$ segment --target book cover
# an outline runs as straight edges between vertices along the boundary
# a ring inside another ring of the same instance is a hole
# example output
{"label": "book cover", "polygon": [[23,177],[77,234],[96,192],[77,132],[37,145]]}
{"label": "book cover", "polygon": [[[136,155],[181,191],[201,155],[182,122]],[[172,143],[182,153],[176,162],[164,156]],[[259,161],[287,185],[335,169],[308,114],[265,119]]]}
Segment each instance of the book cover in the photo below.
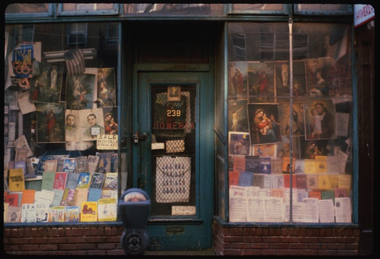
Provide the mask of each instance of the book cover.
{"label": "book cover", "polygon": [[283,161],[282,158],[273,158],[271,161],[272,165],[271,166],[272,170],[272,174],[281,174],[283,173],[282,168]]}
{"label": "book cover", "polygon": [[7,202],[8,203],[10,207],[19,207],[19,194],[17,193],[8,193],[6,197],[5,198],[5,202]]}
{"label": "book cover", "polygon": [[289,203],[290,201],[290,195],[292,195],[292,196],[293,203],[296,203],[298,199],[297,190],[298,189],[294,188],[293,187],[292,192],[290,188],[284,188],[284,202]]}
{"label": "book cover", "polygon": [[30,203],[32,204],[22,204],[21,207],[21,223],[29,223],[36,222],[36,208],[34,203]]}
{"label": "book cover", "polygon": [[96,172],[92,174],[91,182],[89,188],[95,188],[100,189],[104,186],[103,185],[106,175],[102,173],[98,173]]}
{"label": "book cover", "polygon": [[88,172],[82,172],[84,173],[80,173],[77,184],[77,188],[89,188],[90,183],[91,179],[91,174]]}
{"label": "book cover", "polygon": [[233,156],[233,171],[235,171],[240,172],[245,171],[245,156]]}
{"label": "book cover", "polygon": [[94,188],[89,188],[87,201],[93,201],[91,202],[98,201],[101,197],[102,189]]}
{"label": "book cover", "polygon": [[[53,188],[54,189],[64,190],[65,189],[67,177],[68,173],[64,172],[56,172],[54,181]],[[51,159],[50,161],[52,161]]]}
{"label": "book cover", "polygon": [[305,173],[308,174],[315,174],[316,172],[316,170],[315,159],[305,159],[304,161],[304,165]]}
{"label": "book cover", "polygon": [[252,186],[259,186],[257,187],[263,188],[264,182],[264,175],[258,174],[253,174]]}
{"label": "book cover", "polygon": [[330,181],[330,187],[331,189],[338,188],[339,188],[339,175],[329,175]]}
{"label": "book cover", "polygon": [[99,160],[99,156],[89,155],[87,159],[87,172],[97,172],[98,168],[97,170]]}
{"label": "book cover", "polygon": [[272,188],[278,189],[279,188],[283,188],[284,186],[284,181],[283,174],[273,174],[271,175],[272,177]]}
{"label": "book cover", "polygon": [[238,185],[240,172],[230,171],[229,172],[229,188],[232,185]]}
{"label": "book cover", "polygon": [[349,197],[349,191],[348,189],[340,188],[335,188],[334,191],[334,196],[339,198],[340,197]]}
{"label": "book cover", "polygon": [[50,218],[49,222],[64,222],[65,220],[65,207],[63,206],[56,206],[54,207],[50,207],[50,213],[49,211]]}
{"label": "book cover", "polygon": [[64,191],[64,192],[60,206],[74,206],[75,202],[75,192],[76,192],[75,188],[70,189],[66,188]]}
{"label": "book cover", "polygon": [[111,164],[111,157],[113,153],[114,152],[106,152],[100,153],[102,152],[97,152],[96,155],[99,156],[98,168],[98,172],[103,173],[110,172]]}
{"label": "book cover", "polygon": [[275,188],[270,190],[271,192],[271,197],[284,197],[284,189],[280,188]]}
{"label": "book cover", "polygon": [[53,189],[54,194],[53,201],[52,200],[51,206],[54,207],[60,206],[63,196],[64,192],[64,190],[60,189]]}
{"label": "book cover", "polygon": [[67,176],[67,180],[65,188],[72,189],[73,189],[77,188],[78,178],[79,180],[80,173],[68,173]]}
{"label": "book cover", "polygon": [[66,207],[65,222],[79,222],[79,207],[77,206],[68,206]]}
{"label": "book cover", "polygon": [[[282,171],[285,173],[290,173],[290,163],[292,160],[292,168],[296,167],[295,166],[296,157],[295,159],[294,157],[291,161],[290,157],[284,156],[283,159],[282,167]],[[294,168],[293,171],[294,173]]]}
{"label": "book cover", "polygon": [[80,222],[96,222],[97,220],[98,215],[97,211],[97,202],[92,202],[84,201],[86,202],[82,202],[80,212]]}
{"label": "book cover", "polygon": [[266,174],[270,174],[271,172],[271,157],[260,157],[260,173]]}
{"label": "book cover", "polygon": [[309,191],[308,194],[309,198],[318,198],[316,199],[321,200],[322,196],[321,198],[321,191]]}
{"label": "book cover", "polygon": [[64,158],[62,172],[73,173],[75,172],[76,166],[76,159],[74,158]]}
{"label": "book cover", "polygon": [[12,223],[19,223],[21,218],[21,207],[9,206],[8,208],[6,217],[5,222]]}
{"label": "book cover", "polygon": [[314,174],[308,174],[306,175],[307,185],[307,189],[315,189],[319,188],[318,180],[318,176]]}
{"label": "book cover", "polygon": [[306,189],[297,189],[297,197],[298,197],[297,201],[299,202],[303,202],[304,197],[305,198],[308,198],[308,193]]}
{"label": "book cover", "polygon": [[14,169],[15,167],[15,169],[20,168],[23,170],[24,175],[27,174],[26,161],[15,161]]}
{"label": "book cover", "polygon": [[3,211],[3,219],[5,223],[6,221],[6,219],[8,211],[9,203],[5,202],[2,204],[4,204]]}
{"label": "book cover", "polygon": [[56,171],[57,169],[57,160],[46,160],[44,163],[43,169],[44,167],[44,172],[58,172]]}
{"label": "book cover", "polygon": [[49,206],[51,205],[54,199],[55,193],[53,190],[49,191],[50,190],[41,190],[40,194],[38,198],[39,199],[35,199],[35,202],[41,203],[45,203]]}
{"label": "book cover", "polygon": [[75,199],[75,206],[81,207],[82,203],[83,202],[87,201],[88,191],[90,189],[86,188],[79,188],[77,189],[76,190],[75,197],[74,201]]}
{"label": "book cover", "polygon": [[253,182],[253,174],[252,172],[248,172],[244,171],[240,173],[238,184],[240,186],[252,186]]}
{"label": "book cover", "polygon": [[316,156],[315,159],[315,167],[316,173],[325,174],[327,173],[327,156]]}
{"label": "book cover", "polygon": [[110,172],[118,172],[118,155],[117,153],[113,153],[111,156],[111,163]]}
{"label": "book cover", "polygon": [[25,174],[25,189],[32,189],[36,191],[41,191],[42,187],[42,176],[37,174],[35,178],[27,178]]}
{"label": "book cover", "polygon": [[327,168],[327,173],[330,174],[339,174],[339,163],[337,163],[337,160],[335,156],[327,156],[326,162]]}
{"label": "book cover", "polygon": [[36,203],[36,222],[48,222],[49,220],[49,208],[50,208],[47,204],[41,203]]}
{"label": "book cover", "polygon": [[317,186],[321,189],[330,189],[331,186],[330,181],[329,175],[320,175],[318,176],[318,180],[319,186]]}
{"label": "book cover", "polygon": [[56,172],[63,172],[64,159],[66,158],[61,158],[63,157],[57,159],[57,163]]}
{"label": "book cover", "polygon": [[10,191],[14,191],[19,192],[23,191],[25,188],[25,182],[24,173],[22,168],[18,168],[14,169],[9,169],[9,174],[8,187]]}
{"label": "book cover", "polygon": [[106,190],[117,190],[118,186],[118,173],[108,172],[107,174],[106,172],[106,177],[103,185],[103,189]]}
{"label": "book cover", "polygon": [[260,173],[260,157],[258,156],[245,156],[245,171],[256,173]]}
{"label": "book cover", "polygon": [[[290,174],[285,174],[283,175],[284,179],[284,188],[290,188]],[[292,188],[297,188],[296,176],[294,173],[292,176]]]}
{"label": "book cover", "polygon": [[295,178],[296,180],[295,179],[297,189],[307,189],[306,174],[295,174]]}
{"label": "book cover", "polygon": [[344,188],[350,190],[351,188],[351,175],[339,175],[339,188]]}
{"label": "book cover", "polygon": [[30,204],[34,203],[35,192],[37,191],[34,190],[23,190],[22,192],[21,205],[26,204]]}
{"label": "book cover", "polygon": [[42,184],[41,189],[43,190],[52,191],[53,189],[55,177],[55,172],[43,172],[42,177]]}
{"label": "book cover", "polygon": [[116,221],[117,219],[117,202],[116,198],[106,198],[102,199],[99,199],[98,204],[98,220],[99,222],[110,221]]}
{"label": "book cover", "polygon": [[295,163],[294,172],[296,174],[304,174],[305,172],[305,161],[302,159],[296,159]]}
{"label": "book cover", "polygon": [[118,196],[118,191],[116,190],[105,190],[103,189],[101,194],[101,198],[116,198],[117,200]]}
{"label": "book cover", "polygon": [[263,184],[262,188],[267,189],[273,188],[272,187],[272,175],[268,174],[270,175],[266,174],[263,174]]}
{"label": "book cover", "polygon": [[75,171],[78,173],[87,172],[87,157],[85,156],[82,156],[74,158],[76,159],[76,167]]}
{"label": "book cover", "polygon": [[328,190],[324,191],[321,191],[321,199],[332,199],[334,202],[335,198],[335,194],[333,190]]}

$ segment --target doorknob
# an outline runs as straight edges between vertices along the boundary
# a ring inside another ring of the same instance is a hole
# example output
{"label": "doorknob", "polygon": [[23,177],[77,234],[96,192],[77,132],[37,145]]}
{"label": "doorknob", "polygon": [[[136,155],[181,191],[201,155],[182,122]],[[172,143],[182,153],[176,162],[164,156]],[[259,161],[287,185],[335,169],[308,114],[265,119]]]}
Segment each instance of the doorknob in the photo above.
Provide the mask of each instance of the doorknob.
{"label": "doorknob", "polygon": [[147,133],[144,133],[140,134],[139,131],[138,132],[137,130],[133,136],[132,135],[133,143],[138,144],[140,140],[141,141],[144,141],[149,137],[145,134]]}

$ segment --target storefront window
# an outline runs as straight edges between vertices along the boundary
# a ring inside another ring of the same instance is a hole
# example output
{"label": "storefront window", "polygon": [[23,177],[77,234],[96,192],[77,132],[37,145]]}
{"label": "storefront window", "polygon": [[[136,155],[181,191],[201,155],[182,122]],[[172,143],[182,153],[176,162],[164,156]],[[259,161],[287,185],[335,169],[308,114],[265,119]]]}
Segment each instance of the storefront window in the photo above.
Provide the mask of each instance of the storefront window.
{"label": "storefront window", "polygon": [[144,4],[124,4],[124,14],[131,15],[148,15],[152,16],[157,15],[198,15],[196,16],[203,15],[219,15],[223,14],[223,4],[207,4],[199,3],[189,4],[167,3],[158,3],[156,4],[152,3],[148,3]]}
{"label": "storefront window", "polygon": [[233,13],[258,13],[256,14],[263,13],[279,13],[284,12],[284,5],[282,4],[232,4],[231,11]]}
{"label": "storefront window", "polygon": [[116,221],[119,178],[118,145],[117,60],[117,49],[114,44],[119,40],[113,30],[118,30],[118,23],[81,23],[77,24],[5,25],[5,76],[4,109],[4,202],[5,223],[55,222],[83,222]]}
{"label": "storefront window", "polygon": [[[292,46],[289,45],[289,27],[287,23],[229,23],[228,32],[229,56],[228,115],[229,185],[229,222],[279,222],[326,223],[352,223],[353,180],[352,153],[352,114],[351,27],[345,24],[303,23],[295,23],[292,27]],[[293,52],[290,60],[290,46]]]}

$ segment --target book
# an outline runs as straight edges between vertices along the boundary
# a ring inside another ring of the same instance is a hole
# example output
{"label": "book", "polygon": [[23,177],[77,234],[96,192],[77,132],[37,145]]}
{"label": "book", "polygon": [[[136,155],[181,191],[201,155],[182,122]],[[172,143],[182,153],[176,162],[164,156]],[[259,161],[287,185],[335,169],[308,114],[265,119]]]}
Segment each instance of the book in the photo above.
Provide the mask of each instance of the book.
{"label": "book", "polygon": [[276,188],[275,189],[279,188],[283,188],[284,186],[284,181],[283,174],[273,174],[271,175],[272,179],[272,188]]}
{"label": "book", "polygon": [[61,158],[63,157],[57,159],[57,163],[56,172],[63,172],[64,159],[66,158]]}
{"label": "book", "polygon": [[242,171],[246,171],[245,168],[245,156],[233,156],[233,171],[242,172]]}
{"label": "book", "polygon": [[253,182],[253,173],[251,172],[244,171],[242,172],[241,172],[239,177],[238,184],[240,186],[252,186]]}
{"label": "book", "polygon": [[335,194],[333,190],[328,190],[324,191],[321,191],[321,199],[332,199],[334,202],[335,198]]}
{"label": "book", "polygon": [[232,185],[238,185],[239,180],[240,172],[233,171],[229,171],[229,188]]}
{"label": "book", "polygon": [[318,180],[318,176],[315,174],[307,174],[306,177],[307,189],[315,189],[319,188]]}
{"label": "book", "polygon": [[315,159],[305,159],[304,162],[304,170],[306,174],[315,174],[316,172]]}
{"label": "book", "polygon": [[36,203],[36,222],[49,222],[49,211],[50,207],[45,203]]}
{"label": "book", "polygon": [[17,207],[21,206],[19,204],[19,194],[17,193],[8,193],[5,198],[5,202],[7,202],[8,203],[10,207]]}
{"label": "book", "polygon": [[335,188],[334,191],[334,196],[337,197],[349,197],[349,191],[348,189],[340,188]]}
{"label": "book", "polygon": [[89,188],[90,183],[91,179],[91,173],[87,172],[83,172],[81,173],[80,173],[77,184],[77,188]]}
{"label": "book", "polygon": [[260,173],[260,157],[258,156],[245,156],[245,171],[256,173]]}
{"label": "book", "polygon": [[271,164],[272,174],[281,174],[283,173],[282,169],[283,159],[281,158],[272,158],[271,160],[272,166]]}
{"label": "book", "polygon": [[49,218],[49,222],[64,222],[65,220],[65,207],[63,206],[57,206],[53,207],[50,207]]}
{"label": "book", "polygon": [[295,188],[292,189],[292,192],[290,192],[290,188],[284,188],[284,202],[289,203],[290,201],[290,193],[292,193],[292,197],[293,203],[296,203],[298,199],[298,196],[297,191],[299,191]]}
{"label": "book", "polygon": [[44,190],[52,191],[53,189],[55,177],[55,172],[43,172],[42,177],[42,184],[41,189]]}
{"label": "book", "polygon": [[10,191],[22,192],[25,188],[25,182],[24,173],[22,168],[18,168],[14,169],[9,169],[9,175],[8,186]]}
{"label": "book", "polygon": [[101,197],[102,189],[94,188],[89,188],[87,201],[98,201]]}
{"label": "book", "polygon": [[323,199],[322,198],[321,193],[321,191],[318,191],[314,190],[313,191],[309,191],[308,194],[309,198],[315,198],[319,200]]}
{"label": "book", "polygon": [[99,156],[89,155],[87,158],[87,170],[85,171],[90,172],[97,172],[98,168],[97,170],[99,160]]}
{"label": "book", "polygon": [[64,190],[60,189],[53,189],[54,194],[53,201],[52,200],[51,206],[54,207],[60,206],[63,196],[64,192]]}
{"label": "book", "polygon": [[[282,169],[283,173],[290,173],[290,164],[292,160],[292,168],[296,167],[295,166],[296,157],[295,159],[294,157],[291,161],[290,157],[284,156],[283,158]],[[293,171],[294,173],[294,168]]]}
{"label": "book", "polygon": [[308,193],[306,189],[297,189],[297,197],[298,197],[297,201],[299,202],[303,202],[304,197],[305,198],[308,198]]}
{"label": "book", "polygon": [[103,189],[101,194],[101,198],[118,198],[118,191],[116,190],[105,190]]}
{"label": "book", "polygon": [[306,174],[295,174],[295,179],[296,185],[295,185],[297,189],[307,189]]}
{"label": "book", "polygon": [[98,202],[92,202],[84,201],[86,202],[82,202],[80,209],[80,222],[92,222],[97,221],[98,214],[97,203]]}
{"label": "book", "polygon": [[27,174],[26,161],[15,161],[14,167],[15,169],[20,168],[23,170],[24,175],[26,175]]}
{"label": "book", "polygon": [[5,202],[3,203],[4,205],[3,218],[4,222],[6,222],[6,218],[8,211],[9,203]]}
{"label": "book", "polygon": [[86,188],[78,188],[76,189],[75,198],[75,203],[74,205],[79,207],[83,204],[81,203],[87,201],[88,191],[90,189]]}
{"label": "book", "polygon": [[36,222],[36,208],[34,203],[30,203],[32,204],[22,204],[21,207],[21,220],[19,220],[23,223],[27,223]]}
{"label": "book", "polygon": [[35,203],[45,203],[49,206],[51,205],[54,199],[55,193],[52,189],[51,191],[45,190],[41,190],[40,194],[38,198],[39,199],[35,199]]}
{"label": "book", "polygon": [[260,157],[260,173],[266,174],[270,174],[271,172],[271,157]]}
{"label": "book", "polygon": [[327,156],[316,156],[315,159],[315,167],[316,173],[326,174],[327,172]]}
{"label": "book", "polygon": [[5,222],[12,223],[16,223],[20,222],[21,216],[21,207],[9,206],[7,212],[6,219],[5,217]]}
{"label": "book", "polygon": [[106,190],[117,190],[118,186],[118,173],[108,172],[107,171],[105,180],[103,186],[102,190],[103,189]]}
{"label": "book", "polygon": [[331,189],[338,188],[339,188],[339,175],[329,175],[330,181],[330,187]]}
{"label": "book", "polygon": [[339,188],[345,188],[349,190],[351,189],[351,175],[339,175]]}
{"label": "book", "polygon": [[56,171],[57,169],[57,161],[56,159],[54,160],[46,160],[44,163],[44,172],[58,172]]}
{"label": "book", "polygon": [[25,175],[25,189],[32,189],[37,191],[41,191],[42,187],[42,176],[40,175],[35,175],[35,177],[33,178],[27,178],[27,175]]}
{"label": "book", "polygon": [[261,188],[263,188],[264,182],[264,175],[260,174],[253,174],[252,185],[253,186],[257,186]]}
{"label": "book", "polygon": [[[53,189],[65,190],[63,189],[65,189],[67,177],[68,173],[64,172],[57,172],[56,171],[54,180]],[[52,161],[51,159],[50,161]]]}
{"label": "book", "polygon": [[63,196],[61,201],[60,206],[74,206],[75,202],[75,195],[76,191],[75,188],[70,189],[66,188],[64,191]]}
{"label": "book", "polygon": [[34,190],[23,190],[22,192],[21,205],[29,203],[30,204],[34,203],[35,192],[37,191]]}
{"label": "book", "polygon": [[100,189],[104,186],[103,185],[106,175],[102,173],[98,173],[96,172],[92,174],[92,176],[89,188],[95,188]]}
{"label": "book", "polygon": [[305,161],[302,159],[296,159],[295,163],[294,172],[296,174],[304,174],[305,172]]}
{"label": "book", "polygon": [[339,174],[340,169],[339,168],[339,162],[338,164],[336,160],[337,160],[335,156],[327,156],[326,161],[327,169],[327,173],[330,174]]}
{"label": "book", "polygon": [[118,155],[117,153],[113,153],[111,156],[111,165],[110,172],[118,172]]}
{"label": "book", "polygon": [[110,221],[116,221],[117,219],[117,199],[115,198],[106,198],[102,199],[99,199],[98,202],[98,220],[99,222]]}
{"label": "book", "polygon": [[73,189],[77,188],[78,178],[79,180],[80,173],[68,173],[67,176],[66,187],[64,188]]}
{"label": "book", "polygon": [[76,167],[75,172],[79,173],[86,172],[87,172],[87,157],[85,156],[82,156],[74,158],[76,159]]}
{"label": "book", "polygon": [[77,206],[67,206],[65,212],[65,222],[79,222],[79,207]]}
{"label": "book", "polygon": [[263,175],[263,184],[261,188],[268,189],[272,188],[272,175],[264,174]]}
{"label": "book", "polygon": [[73,173],[75,172],[76,168],[76,159],[74,158],[64,158],[62,172]]}
{"label": "book", "polygon": [[330,189],[331,185],[330,183],[330,179],[329,175],[318,175],[318,183],[319,183],[318,187],[321,189]]}
{"label": "book", "polygon": [[[290,174],[285,174],[283,175],[284,179],[284,188],[290,188]],[[297,188],[296,175],[297,174],[293,174],[292,177],[292,188]]]}
{"label": "book", "polygon": [[282,188],[275,188],[270,190],[271,192],[271,197],[284,197],[284,189]]}
{"label": "book", "polygon": [[110,172],[111,164],[111,157],[113,153],[114,152],[98,152],[97,151],[96,156],[99,156],[98,168],[98,172],[103,173]]}

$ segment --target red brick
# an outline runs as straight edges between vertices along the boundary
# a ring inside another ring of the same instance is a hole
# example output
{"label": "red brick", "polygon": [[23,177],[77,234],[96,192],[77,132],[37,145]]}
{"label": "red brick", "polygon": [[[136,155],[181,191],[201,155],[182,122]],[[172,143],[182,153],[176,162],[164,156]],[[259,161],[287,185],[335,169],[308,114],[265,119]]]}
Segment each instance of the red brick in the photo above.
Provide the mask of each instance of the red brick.
{"label": "red brick", "polygon": [[52,235],[52,229],[50,228],[44,228],[44,237],[51,237]]}
{"label": "red brick", "polygon": [[87,253],[89,255],[106,255],[106,251],[104,250],[88,250]]}
{"label": "red brick", "polygon": [[246,227],[242,229],[242,235],[244,236],[246,236],[250,235],[250,228],[249,228]]}
{"label": "red brick", "polygon": [[67,253],[67,255],[87,255],[87,251],[80,251],[76,250],[74,251],[66,251]]}
{"label": "red brick", "polygon": [[124,250],[106,250],[106,255],[125,255],[125,254]]}
{"label": "red brick", "polygon": [[310,237],[312,237],[314,235],[313,231],[314,233],[313,229],[307,229],[306,231],[306,235]]}
{"label": "red brick", "polygon": [[62,244],[67,242],[67,238],[65,237],[53,237],[55,238],[49,238],[48,241],[50,244]]}
{"label": "red brick", "polygon": [[115,248],[115,244],[113,243],[103,243],[101,244],[97,244],[97,248],[99,249],[106,250],[110,250]]}
{"label": "red brick", "polygon": [[256,228],[250,228],[250,236],[259,236],[257,229],[258,230],[257,228]]}
{"label": "red brick", "polygon": [[291,250],[287,249],[285,250],[279,250],[278,255],[297,255],[299,254],[299,250]]}
{"label": "red brick", "polygon": [[271,249],[287,249],[289,248],[289,244],[287,243],[271,243],[269,244]]}
{"label": "red brick", "polygon": [[337,237],[335,236],[339,236],[339,229],[337,228],[333,228],[332,231],[332,236]]}
{"label": "red brick", "polygon": [[35,245],[21,245],[20,247],[20,251],[37,251],[39,250],[39,246]]}
{"label": "red brick", "polygon": [[345,230],[345,234],[347,237],[351,237],[353,234],[353,229],[352,228],[348,228]]}
{"label": "red brick", "polygon": [[261,253],[261,251],[260,250],[252,249],[244,249],[241,254],[242,256],[255,255],[260,255]]}
{"label": "red brick", "polygon": [[310,246],[306,243],[289,243],[289,249],[308,249],[309,247]]}
{"label": "red brick", "polygon": [[78,250],[95,250],[96,248],[96,244],[78,244]]}
{"label": "red brick", "polygon": [[65,228],[59,227],[61,228],[56,229],[58,230],[58,236],[62,237],[65,236]]}
{"label": "red brick", "polygon": [[222,254],[226,256],[231,255],[241,255],[242,251],[239,249],[224,249],[222,252]]}
{"label": "red brick", "polygon": [[319,250],[318,253],[318,255],[326,256],[331,255],[329,256],[333,255],[336,255],[337,253],[337,251],[335,250]]}
{"label": "red brick", "polygon": [[339,236],[342,237],[346,236],[346,229],[342,228],[343,229],[339,229]]}
{"label": "red brick", "polygon": [[282,242],[281,241],[281,237],[263,237],[262,240],[262,242],[275,243],[277,242],[278,243]]}
{"label": "red brick", "polygon": [[302,229],[300,228],[295,228],[294,231],[294,235],[297,236],[302,236]]}
{"label": "red brick", "polygon": [[235,228],[231,228],[230,233],[231,236],[241,236],[242,234],[242,228],[238,228],[234,227]]}
{"label": "red brick", "polygon": [[318,238],[319,242],[326,243],[333,243],[337,242],[337,238],[333,237],[320,237]]}
{"label": "red brick", "polygon": [[317,252],[319,251],[315,250],[300,250],[298,254],[298,255],[303,256],[313,256],[317,255]]}
{"label": "red brick", "polygon": [[269,229],[267,228],[262,228],[262,235],[264,236],[268,236],[269,234]]}
{"label": "red brick", "polygon": [[247,236],[243,236],[243,240],[241,240],[245,243],[258,243],[262,242],[262,241],[261,237]]}
{"label": "red brick", "polygon": [[306,235],[307,237],[307,229],[305,228],[301,228],[301,236],[305,237]]}
{"label": "red brick", "polygon": [[263,228],[256,228],[256,235],[258,236],[262,236],[263,234]]}
{"label": "red brick", "polygon": [[75,243],[79,244],[82,243],[86,243],[86,242],[85,238],[81,237],[69,237],[71,238],[67,238],[67,243]]}
{"label": "red brick", "polygon": [[85,238],[86,242],[91,243],[103,243],[105,241],[105,237],[95,236],[89,236],[91,237],[87,237]]}
{"label": "red brick", "polygon": [[58,247],[59,245],[59,250],[77,250],[78,245],[76,244],[59,244]]}
{"label": "red brick", "polygon": [[18,237],[24,237],[24,229],[23,228],[19,228],[17,231]]}
{"label": "red brick", "polygon": [[3,237],[6,238],[10,237],[11,235],[11,229],[10,229],[6,228],[8,229],[3,229]]}
{"label": "red brick", "polygon": [[104,235],[105,234],[104,227],[98,227],[97,230],[97,234],[100,235]]}
{"label": "red brick", "polygon": [[287,236],[289,232],[290,231],[286,228],[282,228],[282,236]]}
{"label": "red brick", "polygon": [[332,229],[331,228],[327,228],[326,231],[325,237],[326,236],[331,236],[332,234]]}
{"label": "red brick", "polygon": [[80,237],[85,235],[85,231],[84,227],[77,227],[77,236]]}
{"label": "red brick", "polygon": [[337,237],[337,242],[340,243],[354,243],[356,242],[356,238],[354,237],[339,237],[338,239]]}
{"label": "red brick", "polygon": [[110,243],[120,243],[121,237],[119,236],[108,236],[106,237],[105,238],[105,242]]}
{"label": "red brick", "polygon": [[68,254],[67,251],[51,251],[47,252],[49,255],[54,255],[52,256],[57,255],[63,256]]}
{"label": "red brick", "polygon": [[58,249],[58,245],[56,244],[48,244],[46,245],[39,245],[39,250],[44,251],[52,250],[54,251]]}
{"label": "red brick", "polygon": [[315,243],[319,242],[319,238],[317,237],[302,237],[304,238],[300,238],[299,241],[299,242],[304,243]]}
{"label": "red brick", "polygon": [[282,237],[281,240],[281,242],[286,243],[298,243],[300,239],[301,238],[295,237]]}
{"label": "red brick", "polygon": [[333,243],[328,243],[327,246],[328,249],[335,250],[341,250],[346,249],[346,245],[345,244]]}
{"label": "red brick", "polygon": [[248,249],[252,246],[248,243],[230,243],[228,247],[224,247],[226,248],[231,249]]}
{"label": "red brick", "polygon": [[319,232],[319,236],[325,236],[326,234],[326,229],[325,228],[321,228]]}
{"label": "red brick", "polygon": [[279,255],[279,250],[275,249],[264,249],[261,251],[261,255]]}
{"label": "red brick", "polygon": [[346,249],[349,250],[358,250],[359,249],[359,245],[355,243],[356,244],[346,244]]}
{"label": "red brick", "polygon": [[360,235],[360,230],[358,229],[354,229],[353,234],[355,237],[359,237]]}
{"label": "red brick", "polygon": [[280,228],[276,228],[276,234],[277,236],[281,236],[282,234],[282,229]]}
{"label": "red brick", "polygon": [[56,228],[51,228],[51,237],[58,237],[59,236],[58,229]]}
{"label": "red brick", "polygon": [[87,236],[92,236],[93,235],[90,227],[85,227],[84,230],[84,235]]}
{"label": "red brick", "polygon": [[29,240],[24,238],[10,238],[8,243],[11,245],[19,245],[28,244],[29,242]]}
{"label": "red brick", "polygon": [[358,255],[358,251],[346,250],[340,250],[339,252],[338,250],[336,254],[339,256],[354,256]]}
{"label": "red brick", "polygon": [[251,243],[251,248],[256,249],[267,249],[271,246],[270,245],[269,243],[253,243],[252,245]]}
{"label": "red brick", "polygon": [[17,238],[18,236],[17,229],[11,229],[11,237],[13,237]]}
{"label": "red brick", "polygon": [[4,245],[4,249],[6,252],[13,251],[19,251],[20,249],[19,250],[20,246],[18,245]]}
{"label": "red brick", "polygon": [[325,243],[309,243],[307,244],[310,250],[311,249],[325,249],[327,248],[327,244]]}
{"label": "red brick", "polygon": [[227,242],[242,242],[242,238],[243,240],[242,236],[226,236],[225,238],[224,236],[224,241]]}
{"label": "red brick", "polygon": [[269,235],[271,236],[275,236],[276,234],[276,229],[274,228],[269,228]]}
{"label": "red brick", "polygon": [[47,244],[49,242],[49,238],[44,237],[42,238],[30,238],[29,240],[30,244]]}

